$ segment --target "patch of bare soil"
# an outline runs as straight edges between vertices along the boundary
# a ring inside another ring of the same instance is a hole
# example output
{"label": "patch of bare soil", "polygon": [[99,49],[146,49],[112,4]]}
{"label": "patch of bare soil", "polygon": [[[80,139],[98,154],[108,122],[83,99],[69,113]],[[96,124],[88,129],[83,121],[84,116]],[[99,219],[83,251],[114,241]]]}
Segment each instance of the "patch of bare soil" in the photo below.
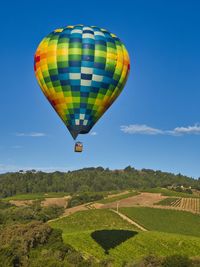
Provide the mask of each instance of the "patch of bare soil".
{"label": "patch of bare soil", "polygon": [[88,208],[91,209],[99,209],[105,206],[103,205],[105,204],[99,203],[93,203],[89,205]]}
{"label": "patch of bare soil", "polygon": [[10,200],[9,202],[14,205],[18,207],[23,206],[27,206],[33,204],[33,200]]}
{"label": "patch of bare soil", "polygon": [[119,207],[124,207],[141,206],[152,206],[156,203],[163,199],[167,198],[166,196],[162,196],[161,193],[149,193],[143,192],[141,194],[123,199],[119,201],[111,202],[113,203],[108,203],[102,206],[101,208],[116,208],[117,204],[118,206]]}
{"label": "patch of bare soil", "polygon": [[64,196],[66,197],[54,198],[47,198],[41,202],[41,205],[46,207],[50,206],[54,206],[54,205],[66,208],[69,200],[72,197],[68,196]]}
{"label": "patch of bare soil", "polygon": [[65,211],[62,217],[64,217],[72,214],[79,211],[88,210],[88,208],[84,205],[86,204],[84,204],[70,208],[65,209]]}

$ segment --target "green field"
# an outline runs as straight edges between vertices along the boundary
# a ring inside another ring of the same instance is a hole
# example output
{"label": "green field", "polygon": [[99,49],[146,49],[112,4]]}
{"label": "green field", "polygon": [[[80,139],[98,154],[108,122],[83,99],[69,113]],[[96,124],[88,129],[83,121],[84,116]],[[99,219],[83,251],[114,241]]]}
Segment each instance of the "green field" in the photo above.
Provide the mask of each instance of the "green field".
{"label": "green field", "polygon": [[[198,256],[200,252],[200,238],[198,237],[152,231],[144,232],[139,231],[127,222],[123,220],[116,214],[108,210],[90,210],[86,211],[82,211],[61,219],[48,223],[54,228],[61,229],[63,233],[63,238],[64,242],[71,245],[76,249],[82,252],[85,257],[94,256],[97,260],[104,259],[114,259],[114,266],[121,266],[124,261],[130,262],[135,260],[139,260],[145,256],[152,254],[159,256],[164,256],[177,254],[182,255],[186,255],[190,257]],[[184,212],[182,219],[188,220],[187,216]]]}
{"label": "green field", "polygon": [[196,236],[200,237],[200,216],[189,212],[183,211],[172,210],[162,209],[143,207],[132,207],[130,208],[120,208],[120,211],[149,230],[154,231],[158,231],[172,233],[176,233],[186,235]]}
{"label": "green field", "polygon": [[97,202],[104,204],[113,202],[117,201],[130,197],[140,194],[138,192],[134,191],[132,192],[131,192],[124,194],[108,198],[106,198]]}
{"label": "green field", "polygon": [[87,230],[100,229],[129,229],[136,230],[136,228],[131,225],[127,222],[123,220],[116,214],[111,211],[106,209],[101,209],[103,210],[91,210],[81,211],[73,214],[67,217],[51,222],[49,223],[52,227],[61,229],[65,233],[79,232]]}
{"label": "green field", "polygon": [[64,192],[51,192],[49,193],[31,193],[15,195],[10,197],[5,198],[1,199],[7,201],[14,200],[44,200],[46,198],[52,198],[61,197],[69,195],[68,193]]}
{"label": "green field", "polygon": [[[91,234],[94,232],[90,230],[90,231],[77,232],[73,233],[63,233],[64,242],[69,244],[89,257],[91,255],[98,259],[111,258],[115,260],[116,264],[115,266],[121,266],[122,262],[126,259],[127,263],[136,259],[138,260],[148,255],[153,254],[159,256],[167,256],[177,254],[182,255],[186,255],[190,257],[194,256],[198,256],[200,252],[200,238],[194,237],[185,236],[176,234],[168,234],[160,232],[140,232],[124,242],[115,247],[111,248],[109,251],[109,255],[106,255],[105,252],[104,247],[100,246],[92,237]],[[109,244],[113,242],[107,238],[105,241],[105,247],[109,247]]]}

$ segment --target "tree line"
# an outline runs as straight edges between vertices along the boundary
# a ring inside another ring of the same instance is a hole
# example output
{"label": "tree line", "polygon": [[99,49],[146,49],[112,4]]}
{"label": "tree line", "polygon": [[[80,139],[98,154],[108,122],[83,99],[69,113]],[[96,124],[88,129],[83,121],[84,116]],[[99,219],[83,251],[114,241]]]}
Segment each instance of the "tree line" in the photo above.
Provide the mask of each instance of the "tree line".
{"label": "tree line", "polygon": [[195,179],[179,174],[176,175],[172,173],[163,172],[159,170],[155,171],[150,169],[146,169],[138,170],[130,166],[129,166],[122,170],[111,170],[100,167],[93,168],[84,168],[76,171],[60,172],[59,171],[48,173],[33,170],[31,171],[21,171],[13,173],[0,174],[0,198],[9,197],[17,194],[59,192],[73,193],[80,192],[98,192],[129,189],[140,189],[162,187],[167,187],[171,185],[189,187],[200,190],[200,179]]}

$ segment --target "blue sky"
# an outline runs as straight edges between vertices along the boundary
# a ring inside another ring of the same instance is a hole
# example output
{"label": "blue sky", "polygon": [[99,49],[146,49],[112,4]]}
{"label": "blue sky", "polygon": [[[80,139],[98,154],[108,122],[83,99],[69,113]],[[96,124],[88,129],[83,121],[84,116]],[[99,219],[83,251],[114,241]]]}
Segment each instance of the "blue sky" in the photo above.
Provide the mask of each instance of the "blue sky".
{"label": "blue sky", "polygon": [[[129,165],[139,168],[149,168],[185,174],[195,177],[200,177],[200,107],[199,103],[200,99],[200,32],[200,5],[199,1],[158,1],[138,0],[110,1],[106,0],[96,1],[66,1],[14,1],[2,3],[0,12],[1,34],[0,50],[1,54],[1,84],[0,127],[0,172],[10,171],[33,168],[45,170],[66,170],[92,166],[101,166],[119,169]],[[129,78],[124,90],[118,99],[95,126],[91,134],[79,136],[79,140],[84,142],[84,152],[80,154],[73,152],[74,141],[61,121],[43,95],[34,76],[33,65],[34,52],[42,38],[54,29],[75,24],[97,25],[114,33],[124,42],[129,52],[131,60],[131,70]]]}

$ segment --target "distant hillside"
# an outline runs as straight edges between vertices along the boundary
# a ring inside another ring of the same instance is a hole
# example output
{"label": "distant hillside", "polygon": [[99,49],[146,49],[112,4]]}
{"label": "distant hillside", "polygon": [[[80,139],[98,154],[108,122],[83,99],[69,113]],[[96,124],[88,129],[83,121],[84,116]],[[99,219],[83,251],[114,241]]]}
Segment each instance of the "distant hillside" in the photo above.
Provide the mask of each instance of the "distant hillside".
{"label": "distant hillside", "polygon": [[90,192],[92,191],[97,192],[117,190],[130,189],[134,188],[142,190],[141,189],[161,187],[172,187],[178,190],[190,190],[190,188],[200,190],[200,179],[197,180],[180,174],[177,175],[170,173],[148,169],[137,170],[134,168],[129,166],[122,170],[111,170],[100,167],[94,168],[86,168],[74,171],[62,172],[57,171],[52,173],[38,172],[34,170],[30,171],[21,171],[14,173],[6,173],[0,175],[0,197],[6,197],[18,194],[49,192],[65,192],[69,193],[82,192]]}

